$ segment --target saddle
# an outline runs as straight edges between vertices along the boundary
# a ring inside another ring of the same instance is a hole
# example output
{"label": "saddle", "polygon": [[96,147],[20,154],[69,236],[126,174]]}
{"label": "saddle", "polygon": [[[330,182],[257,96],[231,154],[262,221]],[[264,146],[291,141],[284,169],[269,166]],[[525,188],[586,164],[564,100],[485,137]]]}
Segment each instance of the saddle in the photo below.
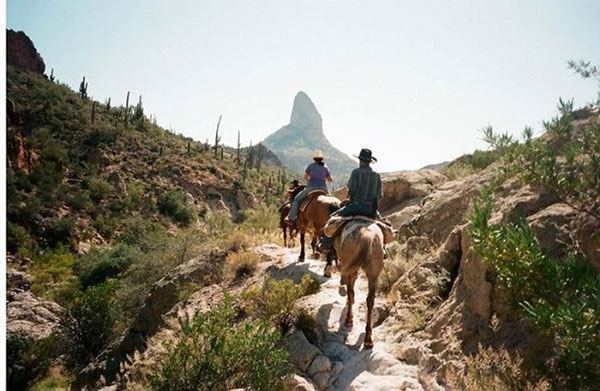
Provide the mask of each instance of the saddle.
{"label": "saddle", "polygon": [[396,232],[388,222],[364,216],[356,215],[354,216],[348,216],[344,217],[340,216],[334,216],[329,219],[323,229],[325,235],[331,238],[335,237],[350,220],[361,220],[377,224],[383,232],[384,240],[384,244],[388,244],[394,241]]}
{"label": "saddle", "polygon": [[299,212],[302,213],[306,210],[309,205],[320,196],[327,195],[328,195],[328,191],[321,189],[317,189],[310,192],[300,205]]}

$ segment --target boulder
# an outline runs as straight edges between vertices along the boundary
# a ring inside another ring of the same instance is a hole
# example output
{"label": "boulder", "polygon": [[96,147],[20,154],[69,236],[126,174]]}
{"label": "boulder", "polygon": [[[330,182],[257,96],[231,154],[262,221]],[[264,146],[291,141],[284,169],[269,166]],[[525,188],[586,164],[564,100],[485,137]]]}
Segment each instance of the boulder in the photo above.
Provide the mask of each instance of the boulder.
{"label": "boulder", "polygon": [[322,355],[321,351],[307,340],[303,332],[299,330],[295,330],[287,336],[286,336],[283,342],[284,345],[288,351],[290,360],[294,365],[303,372],[305,373],[315,358]]}
{"label": "boulder", "polygon": [[15,333],[31,337],[36,340],[48,337],[59,323],[59,316],[62,311],[62,307],[54,302],[43,299],[28,291],[17,290],[7,292],[7,320],[6,327],[7,333]]}

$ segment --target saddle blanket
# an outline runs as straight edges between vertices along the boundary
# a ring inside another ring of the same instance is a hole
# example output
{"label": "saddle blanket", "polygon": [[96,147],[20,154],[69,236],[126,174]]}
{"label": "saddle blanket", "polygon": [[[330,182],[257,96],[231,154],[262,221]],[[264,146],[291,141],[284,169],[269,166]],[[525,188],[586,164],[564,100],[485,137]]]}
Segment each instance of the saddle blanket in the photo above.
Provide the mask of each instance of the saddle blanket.
{"label": "saddle blanket", "polygon": [[384,244],[388,244],[394,241],[396,232],[391,225],[383,221],[371,218],[364,216],[357,215],[355,216],[348,216],[344,217],[340,216],[334,216],[330,218],[324,227],[323,231],[328,237],[333,238],[344,225],[348,222],[352,220],[361,220],[377,224],[381,229],[383,233],[384,239]]}

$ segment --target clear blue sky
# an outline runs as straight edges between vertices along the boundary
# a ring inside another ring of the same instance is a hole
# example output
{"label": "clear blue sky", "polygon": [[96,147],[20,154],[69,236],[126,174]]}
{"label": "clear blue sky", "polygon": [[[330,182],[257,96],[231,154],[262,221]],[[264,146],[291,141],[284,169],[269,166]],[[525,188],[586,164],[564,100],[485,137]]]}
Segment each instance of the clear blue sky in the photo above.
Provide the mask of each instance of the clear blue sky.
{"label": "clear blue sky", "polygon": [[7,27],[27,32],[46,62],[60,80],[76,88],[83,75],[89,80],[89,94],[102,101],[111,96],[114,103],[123,103],[127,90],[143,95],[146,111],[157,115],[159,123],[199,140],[212,137],[217,118],[223,113],[224,142],[234,145],[237,130],[241,130],[244,143],[262,139],[288,122],[293,98],[298,89],[306,91],[322,114],[326,136],[340,149],[354,155],[363,146],[369,146],[379,159],[378,168],[383,171],[417,168],[426,164],[451,159],[483,145],[478,129],[490,123],[498,130],[519,134],[526,124],[541,132],[541,121],[553,115],[558,97],[573,98],[578,106],[596,98],[597,84],[581,80],[565,68],[568,58],[586,58],[600,65],[600,1],[476,1],[472,0],[440,1],[147,1],[7,0]]}

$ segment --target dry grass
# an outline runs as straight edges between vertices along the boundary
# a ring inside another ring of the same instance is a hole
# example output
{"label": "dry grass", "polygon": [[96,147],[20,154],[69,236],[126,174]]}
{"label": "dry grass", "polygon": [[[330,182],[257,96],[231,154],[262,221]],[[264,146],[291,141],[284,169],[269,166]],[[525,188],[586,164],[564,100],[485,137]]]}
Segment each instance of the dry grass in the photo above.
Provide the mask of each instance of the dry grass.
{"label": "dry grass", "polygon": [[465,360],[465,367],[463,371],[452,370],[447,373],[447,380],[452,389],[471,391],[512,391],[516,390],[529,391],[547,391],[551,390],[549,382],[545,379],[533,379],[530,372],[525,369],[522,358],[517,352],[509,352],[504,349],[495,350],[491,347],[484,348],[480,345],[477,353],[471,356],[467,356]]}
{"label": "dry grass", "polygon": [[451,180],[462,178],[470,175],[476,172],[472,166],[462,162],[455,162],[440,170],[441,173]]}
{"label": "dry grass", "polygon": [[242,251],[233,252],[228,255],[225,262],[224,271],[224,277],[229,280],[240,280],[252,275],[261,259],[260,255],[254,252],[246,250],[240,250]]}

